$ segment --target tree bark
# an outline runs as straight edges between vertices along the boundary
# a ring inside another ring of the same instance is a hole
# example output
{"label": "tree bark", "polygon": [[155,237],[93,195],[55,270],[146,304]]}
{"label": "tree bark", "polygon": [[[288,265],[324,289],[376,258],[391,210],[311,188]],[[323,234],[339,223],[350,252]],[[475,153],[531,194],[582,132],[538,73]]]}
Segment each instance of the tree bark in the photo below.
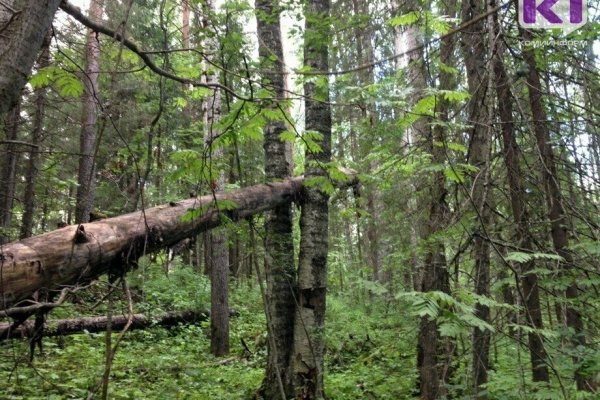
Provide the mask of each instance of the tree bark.
{"label": "tree bark", "polygon": [[[498,113],[501,126],[504,162],[507,172],[511,208],[516,229],[516,237],[519,248],[526,252],[533,252],[533,237],[529,229],[531,225],[529,212],[526,205],[526,195],[523,183],[520,162],[521,157],[515,134],[513,107],[514,98],[511,92],[511,87],[502,58],[503,51],[501,47],[502,39],[498,38],[493,61],[493,66],[497,84],[496,93],[498,104]],[[519,265],[521,288],[520,293],[525,309],[525,317],[527,325],[537,330],[543,329],[543,322],[537,274],[533,272],[535,265],[534,259]],[[547,356],[541,335],[537,332],[529,332],[528,337],[533,382],[549,382],[549,373],[546,362]],[[495,21],[494,30],[498,29]]]}
{"label": "tree bark", "polygon": [[22,89],[25,84],[40,50],[44,36],[50,27],[55,13],[62,0],[5,0],[0,8],[0,51],[0,118],[15,105]]}
{"label": "tree bark", "polygon": [[190,7],[189,0],[182,0],[182,44],[184,49],[190,48]]}
{"label": "tree bark", "polygon": [[[294,397],[291,366],[291,355],[293,346],[296,276],[293,237],[292,205],[287,202],[265,214],[265,266],[267,285],[266,308],[269,340],[266,373],[262,391],[265,398],[277,400],[284,400]],[[257,28],[263,85],[272,92],[279,103],[272,104],[274,111],[288,109],[281,102],[285,100],[285,72],[280,23],[280,10],[277,0],[256,0],[257,20]],[[288,129],[283,119],[268,122],[264,129],[265,176],[268,181],[286,179],[290,177],[292,172],[291,143],[280,138],[281,133]]]}
{"label": "tree bark", "polygon": [[[97,128],[96,124],[98,116],[98,99],[99,95],[98,86],[100,50],[99,34],[88,28],[86,46],[86,64],[84,80],[84,92],[82,96],[82,122],[80,140],[80,151],[77,194],[76,198],[75,219],[76,223],[89,222],[93,207],[95,188],[95,159],[97,143]],[[102,18],[104,0],[92,0],[90,4],[89,15],[90,20],[99,23]]]}
{"label": "tree bark", "polygon": [[[108,324],[108,317],[104,316],[73,319],[50,320],[45,323],[43,333],[43,337],[51,337],[75,334],[88,333],[96,333],[106,331]],[[161,315],[149,317],[143,314],[134,314],[132,323],[128,330],[142,329],[146,329],[153,326],[171,327],[180,324],[190,324],[205,321],[210,315],[210,311],[200,311],[189,310],[185,311],[168,312]],[[11,324],[4,323],[0,325],[0,340],[30,337],[34,337],[34,321],[27,321],[20,325],[15,329],[11,329]],[[126,324],[128,320],[128,316],[112,316],[110,323],[111,329],[116,331],[122,329]]]}
{"label": "tree bark", "polygon": [[[413,106],[424,96],[424,92],[427,86],[426,81],[426,73],[422,45],[423,40],[418,23],[405,26],[399,26],[395,28],[394,47],[395,54],[404,54],[395,60],[395,66],[397,70],[404,69],[406,80],[406,84],[410,90],[407,102],[409,106]],[[424,258],[416,252],[421,239],[427,236],[424,220],[426,217],[420,216],[419,205],[422,201],[428,202],[427,194],[422,193],[426,185],[414,178],[410,183],[410,191],[415,194],[406,202],[406,213],[412,215],[419,215],[420,220],[410,224],[410,241],[414,286],[415,290],[421,290],[423,277],[428,272],[425,272]],[[402,143],[409,153],[417,149],[419,144],[424,143],[431,132],[428,128],[427,121],[423,118],[419,118],[403,132]],[[419,2],[415,0],[394,0],[394,13],[400,15],[412,12],[419,12]]]}
{"label": "tree bark", "polygon": [[[469,91],[472,96],[469,103],[468,120],[473,126],[470,131],[469,158],[470,164],[477,168],[477,172],[472,179],[471,199],[474,210],[474,246],[473,250],[474,262],[475,293],[479,295],[489,297],[490,275],[490,249],[487,231],[490,225],[491,210],[487,203],[489,182],[491,142],[493,133],[491,129],[491,101],[489,92],[490,74],[486,67],[487,49],[485,42],[489,37],[481,34],[485,31],[485,21],[482,19],[466,28],[462,33],[463,48]],[[475,399],[487,399],[487,392],[482,388],[487,382],[489,363],[490,332],[484,329],[474,328],[472,337],[473,349],[473,375]],[[484,13],[487,5],[487,0],[462,0],[462,18],[464,23]],[[476,316],[486,322],[490,323],[490,312],[488,306],[478,303],[475,307]]]}
{"label": "tree bark", "polygon": [[[551,236],[554,248],[557,254],[563,258],[561,265],[562,272],[567,276],[573,274],[576,270],[572,254],[569,249],[568,224],[563,204],[563,199],[558,181],[558,173],[555,160],[554,151],[552,147],[549,128],[547,124],[548,118],[542,102],[542,88],[533,48],[524,48],[523,57],[528,67],[527,82],[530,106],[533,118],[533,125],[536,141],[541,163],[541,176],[543,182],[551,230]],[[581,313],[571,304],[577,299],[579,291],[575,276],[571,276],[572,280],[564,294],[569,302],[566,307],[566,318],[567,326],[575,332],[572,340],[574,347],[586,347],[586,341]],[[575,371],[575,379],[578,390],[590,390],[594,387],[582,373],[579,366]],[[524,40],[532,40],[532,34],[526,30],[521,30],[521,35]],[[574,362],[579,364],[579,357],[574,357]]]}
{"label": "tree bark", "polygon": [[[301,232],[298,274],[298,284],[297,303],[294,326],[294,348],[292,356],[293,378],[297,398],[306,399],[320,399],[324,398],[323,379],[324,327],[326,306],[328,235],[328,196],[317,184],[304,189],[300,221]],[[319,132],[322,136],[320,152],[313,152],[307,149],[305,159],[305,169],[307,177],[328,179],[325,167],[331,160],[331,109],[329,103],[329,89],[327,81],[318,85],[313,81],[304,83],[305,105],[305,130]],[[304,65],[316,71],[328,71],[328,53],[329,29],[327,23],[323,23],[329,16],[330,5],[329,0],[309,0],[305,10],[305,32],[311,32],[304,38]]]}
{"label": "tree bark", "polygon": [[[30,150],[26,174],[26,184],[23,197],[24,209],[21,224],[20,238],[23,239],[31,236],[33,228],[33,220],[35,209],[36,192],[35,192],[37,179],[40,168],[40,152],[43,139],[44,123],[44,119],[46,100],[46,88],[40,87],[35,90],[35,110],[33,118],[33,128],[31,138],[31,142],[34,147]],[[38,60],[38,68],[42,69],[50,65],[50,46],[53,32],[49,31],[46,36],[43,43],[40,56]]]}
{"label": "tree bark", "polygon": [[[79,225],[72,225],[44,234],[4,245],[0,250],[0,267],[2,271],[2,280],[0,284],[0,309],[6,309],[29,297],[39,289],[57,290],[68,285],[73,285],[93,279],[113,268],[122,269],[133,263],[141,256],[172,245],[184,239],[213,228],[221,224],[222,214],[227,214],[232,220],[237,221],[300,198],[304,177],[253,186],[226,193],[221,193],[183,200],[116,217]],[[233,210],[218,212],[215,206],[214,199],[234,202],[238,206]],[[349,185],[354,182],[351,176]]]}
{"label": "tree bark", "polygon": [[[226,233],[222,229],[206,232],[206,257],[211,279],[211,353],[216,356],[222,356],[229,353],[229,332],[228,303],[228,290],[229,256]],[[216,142],[219,133],[215,126],[221,115],[221,92],[216,88],[212,94],[203,103],[204,134],[206,153],[209,159],[203,160],[208,173],[210,190],[214,192],[223,190],[225,183],[225,171],[218,167],[224,156],[222,145]],[[208,51],[208,64],[203,72],[205,82],[211,85],[219,83],[219,76],[209,63],[217,58],[218,46],[215,37],[210,37],[205,40],[204,46]],[[208,31],[212,22],[211,16],[215,11],[215,6],[212,0],[207,0],[202,7],[202,27]]]}
{"label": "tree bark", "polygon": [[12,220],[12,210],[14,202],[16,185],[16,173],[18,153],[16,141],[18,137],[18,130],[20,122],[21,100],[20,98],[15,105],[5,117],[4,124],[6,143],[3,160],[1,164],[0,177],[0,244],[7,243],[10,239],[10,233],[4,230],[10,229]]}
{"label": "tree bark", "polygon": [[[436,171],[423,182],[414,180],[410,183],[411,189],[416,195],[416,203],[409,206],[413,210],[417,209],[420,203],[426,204],[426,212],[411,224],[411,243],[415,246],[423,246],[423,256],[413,255],[416,270],[415,289],[423,292],[440,291],[449,293],[450,287],[444,243],[436,237],[444,230],[448,219],[446,180],[444,171]],[[437,399],[446,395],[445,385],[449,380],[451,372],[451,362],[454,346],[451,341],[441,340],[436,320],[421,318],[417,340],[417,368],[419,373],[418,386],[420,398],[428,400]],[[412,88],[410,104],[414,105],[424,96],[426,87],[426,67],[421,46],[422,41],[420,27],[416,24],[396,28],[395,49],[397,53],[403,53],[416,48],[398,60],[396,67],[405,69],[408,83]],[[415,150],[420,143],[431,156],[431,162],[436,165],[445,165],[446,158],[444,146],[447,141],[445,128],[441,124],[432,129],[427,118],[418,118],[405,133],[404,144]],[[443,40],[440,49],[440,56],[444,63],[449,64],[454,50],[454,41],[449,37]],[[449,105],[440,95],[436,103],[436,115],[439,120],[448,121]],[[397,13],[420,12],[419,3],[415,1],[397,2]],[[441,71],[439,87],[442,90],[452,90],[455,85],[452,75]],[[454,15],[455,2],[449,2],[446,6],[447,15]]]}

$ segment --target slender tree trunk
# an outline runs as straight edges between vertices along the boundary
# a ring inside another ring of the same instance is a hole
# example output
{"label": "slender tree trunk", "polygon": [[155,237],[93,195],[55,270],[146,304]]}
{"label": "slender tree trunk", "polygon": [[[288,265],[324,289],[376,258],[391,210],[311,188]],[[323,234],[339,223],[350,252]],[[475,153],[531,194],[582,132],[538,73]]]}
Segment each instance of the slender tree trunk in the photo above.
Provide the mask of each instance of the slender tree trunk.
{"label": "slender tree trunk", "polygon": [[[436,171],[428,179],[426,184],[415,181],[410,183],[411,189],[417,196],[416,203],[409,206],[415,210],[422,201],[426,205],[426,211],[411,226],[411,243],[416,247],[419,243],[424,249],[424,256],[413,255],[416,273],[415,285],[416,289],[423,292],[440,291],[449,293],[450,287],[444,243],[435,237],[444,230],[447,219],[448,210],[445,200],[447,194],[446,187],[446,179],[443,171]],[[439,398],[446,394],[445,384],[448,383],[452,371],[451,360],[454,347],[452,341],[440,340],[437,321],[426,318],[421,318],[417,343],[417,367],[419,371],[418,389],[421,399],[431,400]],[[415,150],[419,144],[431,155],[433,164],[444,164],[446,158],[444,146],[447,141],[445,128],[439,125],[432,129],[425,118],[419,118],[405,133],[404,144]],[[414,105],[423,97],[426,86],[426,73],[422,49],[407,54],[397,62],[397,67],[405,68],[408,83],[413,89],[410,103]],[[395,45],[396,53],[402,53],[418,47],[422,42],[421,33],[417,24],[397,28]],[[450,63],[454,49],[453,39],[449,37],[443,40],[439,55],[445,63]],[[449,104],[440,96],[437,101],[436,116],[443,121],[448,121]],[[442,72],[440,76],[440,90],[451,90],[455,84],[452,75]],[[418,3],[412,1],[397,4],[398,12],[406,13],[419,10]],[[455,2],[449,2],[446,10],[449,15],[454,15]]]}
{"label": "slender tree trunk", "polygon": [[[475,213],[474,248],[473,253],[475,265],[474,269],[475,291],[478,295],[489,296],[490,274],[490,255],[489,240],[486,236],[490,225],[490,208],[487,203],[489,183],[491,142],[492,133],[491,126],[491,103],[489,91],[490,73],[486,68],[487,48],[485,41],[489,38],[482,32],[486,32],[484,19],[463,30],[462,39],[469,91],[472,96],[469,103],[468,118],[473,127],[470,132],[469,162],[478,169],[472,180],[471,199]],[[486,384],[489,364],[490,331],[474,327],[472,340],[473,344],[473,379],[476,398],[484,399],[488,396],[482,386]],[[465,23],[486,11],[486,0],[462,0],[462,18]],[[488,306],[478,303],[475,308],[476,317],[490,323],[490,312]]]}
{"label": "slender tree trunk", "polygon": [[[228,286],[229,264],[229,255],[226,235],[223,229],[217,229],[207,233],[206,246],[205,250],[210,271],[211,283],[211,353],[217,357],[229,354],[229,325],[228,304],[229,290]],[[208,158],[205,163],[209,178],[209,187],[212,193],[223,190],[225,183],[225,175],[224,170],[218,167],[224,156],[223,148],[216,141],[219,133],[215,126],[221,115],[221,94],[219,90],[215,90],[212,95],[203,102],[203,113],[205,132],[205,146],[208,150]],[[211,16],[215,11],[215,6],[212,0],[208,0],[203,6],[202,27],[208,31],[212,22]],[[219,84],[219,75],[211,68],[207,68],[203,73],[207,84]],[[215,60],[218,47],[215,38],[208,38],[205,42],[205,46]]]}
{"label": "slender tree trunk", "polygon": [[[563,200],[558,181],[558,173],[555,160],[554,151],[552,147],[549,128],[547,124],[548,118],[542,102],[542,89],[534,50],[526,47],[523,51],[523,57],[528,66],[527,82],[530,105],[534,123],[533,124],[537,147],[541,163],[541,176],[544,184],[544,188],[551,228],[551,237],[555,251],[563,258],[561,265],[562,271],[566,276],[570,276],[572,280],[565,292],[566,297],[569,302],[576,301],[579,291],[575,276],[576,270],[572,254],[569,249],[568,224],[563,204]],[[566,325],[574,331],[573,343],[574,347],[580,346],[585,348],[586,344],[583,322],[580,312],[571,304],[566,305]],[[575,379],[578,390],[592,390],[592,385],[577,366],[575,373]],[[532,40],[532,34],[526,30],[520,32],[524,40]],[[579,364],[579,357],[574,357],[574,362]]]}
{"label": "slender tree trunk", "polygon": [[[366,222],[365,235],[367,239],[365,245],[367,261],[372,270],[371,280],[376,281],[382,281],[383,277],[382,270],[382,261],[385,257],[382,253],[382,243],[381,238],[384,234],[381,222],[381,214],[385,207],[382,203],[381,195],[375,183],[367,183],[364,191],[366,195],[366,202],[365,206],[369,216]],[[357,26],[353,32],[355,38],[356,52],[356,60],[349,60],[349,64],[356,62],[362,65],[372,63],[374,59],[374,52],[372,42],[373,29],[371,25]],[[352,131],[366,132],[370,129],[374,130],[375,121],[377,114],[373,109],[373,105],[364,100],[360,100],[358,105],[361,111],[355,115],[350,115],[351,123],[357,127],[351,127]],[[361,20],[369,15],[369,3],[356,0],[352,0],[352,10],[355,19]],[[361,141],[360,154],[356,155],[361,159],[366,159],[375,144],[376,139],[367,135],[362,135],[366,138]],[[358,84],[364,87],[373,83],[373,68],[366,68],[357,73]],[[379,163],[374,159],[365,166],[369,172],[378,169]],[[347,6],[342,6],[344,12]]]}
{"label": "slender tree trunk", "polygon": [[[36,192],[35,194],[36,183],[40,168],[40,152],[43,140],[44,118],[46,99],[46,88],[37,88],[35,91],[35,102],[36,108],[34,113],[32,137],[31,142],[35,147],[30,151],[25,180],[26,184],[23,199],[24,208],[21,226],[20,238],[22,239],[32,235],[33,225],[33,219],[35,210]],[[47,67],[50,63],[50,46],[53,32],[49,31],[44,40],[38,62],[39,69]]]}
{"label": "slender tree trunk", "polygon": [[6,140],[4,145],[3,154],[0,173],[0,244],[7,243],[10,239],[11,235],[6,231],[11,227],[12,215],[16,185],[16,173],[18,153],[16,141],[18,137],[18,131],[20,123],[21,99],[19,99],[15,105],[6,116],[4,123],[5,136]]}
{"label": "slender tree trunk", "polygon": [[[284,204],[265,215],[265,267],[267,283],[266,306],[269,339],[266,375],[262,390],[265,398],[285,400],[294,396],[290,359],[293,345],[296,277],[292,229],[293,231],[292,204]],[[271,0],[256,0],[257,26],[263,85],[272,92],[275,98],[281,101],[285,100],[285,72],[281,34],[278,2]],[[265,174],[268,181],[289,178],[292,170],[291,143],[280,139],[280,134],[288,128],[284,121],[270,121],[264,129]],[[288,109],[284,104],[273,104],[274,111]]]}
{"label": "slender tree trunk", "polygon": [[[76,223],[88,222],[93,208],[95,185],[95,156],[97,144],[97,136],[98,100],[99,96],[98,85],[100,50],[99,34],[88,29],[86,47],[86,67],[84,79],[84,93],[82,97],[82,123],[80,139],[80,151],[77,194],[76,199],[75,219]],[[100,22],[102,18],[104,0],[91,0],[89,14],[90,19],[96,22]]]}
{"label": "slender tree trunk", "polygon": [[[301,232],[298,277],[297,305],[294,324],[293,377],[297,398],[308,399],[320,399],[324,397],[323,384],[324,328],[326,305],[328,239],[328,195],[317,186],[307,187],[303,194],[300,222]],[[322,134],[321,151],[316,153],[306,149],[305,173],[307,177],[328,177],[324,166],[331,161],[331,111],[329,103],[329,84],[317,85],[313,80],[304,84],[305,104],[305,131],[315,131]],[[323,23],[329,16],[330,5],[329,0],[309,0],[306,7],[305,18],[305,32],[312,33],[305,36],[304,53],[304,64],[317,71],[328,71],[328,53],[329,27]]]}
{"label": "slender tree trunk", "polygon": [[[417,103],[419,99],[423,97],[426,86],[426,73],[422,49],[408,52],[422,45],[422,36],[417,23],[406,26],[399,26],[395,28],[394,48],[395,54],[405,54],[396,59],[396,69],[405,69],[406,85],[412,89],[409,97],[408,104],[413,105]],[[416,221],[409,226],[411,256],[413,263],[414,286],[415,290],[420,291],[422,286],[422,280],[425,273],[424,258],[418,254],[417,250],[421,239],[427,235],[425,225],[422,221]],[[424,118],[420,118],[405,130],[401,145],[410,152],[414,151],[422,144],[429,133],[427,123]],[[423,193],[424,185],[416,180],[411,180],[409,192],[414,193],[405,206],[407,214],[414,215],[421,220],[425,218],[419,211],[419,204],[423,201],[428,201],[427,195]],[[394,5],[396,10],[394,12],[399,15],[419,11],[419,2],[415,0],[404,1],[400,0],[395,0]]]}
{"label": "slender tree trunk", "polygon": [[[520,164],[520,153],[515,134],[513,106],[515,100],[511,92],[509,79],[502,60],[503,50],[501,46],[502,41],[499,37],[493,61],[493,66],[497,84],[496,91],[498,106],[498,113],[501,126],[504,162],[507,172],[511,208],[516,229],[518,247],[524,251],[533,252],[533,243],[532,234],[529,230],[531,223],[525,200],[526,195],[522,179],[522,174]],[[538,283],[538,277],[536,273],[532,272],[535,267],[534,259],[519,265],[521,289],[519,293],[522,297],[522,304],[524,304],[526,321],[527,325],[539,331],[543,328],[543,322]],[[537,332],[529,332],[528,340],[532,370],[532,377],[535,382],[549,382],[549,374],[547,366],[547,356],[541,335]],[[498,30],[496,21],[494,31]]]}
{"label": "slender tree trunk", "polygon": [[182,0],[182,44],[184,49],[190,48],[190,7],[189,0]]}

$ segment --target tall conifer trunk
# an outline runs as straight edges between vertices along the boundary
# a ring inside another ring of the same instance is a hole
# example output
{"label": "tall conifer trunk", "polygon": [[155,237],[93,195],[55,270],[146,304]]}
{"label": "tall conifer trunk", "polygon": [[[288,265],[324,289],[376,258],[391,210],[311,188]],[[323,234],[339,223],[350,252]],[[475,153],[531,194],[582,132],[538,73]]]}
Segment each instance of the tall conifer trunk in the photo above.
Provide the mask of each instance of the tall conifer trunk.
{"label": "tall conifer trunk", "polygon": [[11,226],[16,185],[16,175],[18,152],[16,141],[18,137],[18,131],[20,123],[21,99],[19,98],[16,104],[7,114],[4,120],[5,142],[1,146],[5,146],[2,150],[2,160],[0,164],[0,244],[7,243],[10,239],[10,235],[6,232],[1,231],[1,229],[9,229]]}
{"label": "tall conifer trunk", "polygon": [[[469,91],[471,95],[468,110],[468,123],[473,126],[470,130],[469,161],[478,171],[472,176],[470,195],[474,211],[474,246],[473,250],[474,262],[475,293],[482,296],[489,296],[490,276],[490,249],[487,235],[490,223],[491,211],[488,204],[491,142],[492,135],[491,126],[491,103],[489,90],[490,74],[486,66],[487,54],[485,20],[482,19],[463,30],[462,41]],[[476,398],[488,398],[482,386],[487,382],[487,373],[489,366],[490,331],[475,327],[473,331],[472,341],[473,345],[473,375]],[[462,20],[466,22],[484,13],[486,9],[486,0],[462,0]],[[490,313],[488,306],[478,303],[474,309],[478,318],[489,323]]]}
{"label": "tall conifer trunk", "polygon": [[[498,38],[493,61],[493,65],[496,81],[496,93],[498,105],[498,115],[501,127],[504,163],[507,171],[507,178],[509,187],[510,201],[518,247],[526,252],[533,252],[533,239],[529,227],[531,226],[530,215],[525,201],[526,195],[522,179],[522,173],[520,165],[520,151],[515,135],[513,108],[514,98],[511,92],[509,79],[502,60],[503,50],[501,46],[502,40]],[[535,265],[534,259],[519,264],[520,281],[521,285],[520,292],[525,310],[525,319],[528,326],[537,330],[543,329],[543,322],[537,274],[533,272]],[[546,362],[547,356],[540,332],[528,332],[528,339],[533,381],[540,382],[549,381],[549,374]],[[494,30],[498,29],[495,24]]]}
{"label": "tall conifer trunk", "polygon": [[[565,292],[565,296],[568,302],[566,309],[566,325],[573,330],[574,334],[572,341],[574,347],[580,346],[585,347],[586,343],[583,322],[580,312],[570,303],[577,300],[579,290],[576,280],[576,266],[569,245],[568,230],[569,226],[563,203],[563,198],[559,184],[559,178],[549,128],[547,123],[548,119],[542,100],[542,88],[534,50],[525,46],[523,50],[523,57],[528,67],[527,80],[529,99],[533,120],[533,127],[536,139],[536,143],[541,163],[541,175],[544,186],[552,241],[556,253],[562,257],[561,268],[565,276],[569,276],[571,280]],[[578,365],[575,372],[575,379],[578,390],[591,390],[593,386],[582,373]],[[521,35],[525,41],[533,40],[530,31],[524,30]],[[581,360],[576,355],[573,360],[577,364]]]}
{"label": "tall conifer trunk", "polygon": [[[76,223],[88,222],[93,207],[95,188],[95,156],[97,144],[97,127],[99,90],[98,86],[100,51],[99,33],[88,29],[86,45],[86,62],[85,75],[83,79],[84,91],[82,98],[82,121],[80,139],[80,147],[78,181],[76,200],[75,219]],[[100,22],[102,18],[104,0],[91,0],[88,17],[95,22]]]}
{"label": "tall conifer trunk", "polygon": [[[228,285],[229,267],[229,255],[226,234],[222,228],[206,232],[205,243],[205,258],[211,281],[211,352],[216,356],[222,356],[229,353],[229,307],[228,303],[229,291]],[[220,143],[215,143],[219,133],[216,126],[221,114],[221,92],[216,88],[213,93],[203,102],[204,142],[204,146],[208,149],[204,167],[209,173],[209,190],[214,193],[224,189],[226,179],[225,172],[219,165],[223,160],[224,152]],[[215,5],[212,0],[207,0],[202,6],[202,26],[208,33],[211,29],[211,16],[215,11]],[[210,61],[216,60],[218,49],[217,39],[213,36],[209,36],[205,41],[204,46],[210,55]],[[203,72],[206,83],[211,84],[219,84],[219,77],[216,71],[209,64]]]}
{"label": "tall conifer trunk", "polygon": [[[428,292],[435,291],[450,292],[449,276],[444,244],[436,236],[445,229],[448,217],[448,210],[445,199],[447,194],[444,171],[435,171],[427,178],[426,183],[414,181],[409,184],[416,196],[415,203],[409,206],[416,210],[420,203],[426,204],[423,214],[414,211],[418,219],[411,226],[411,244],[415,250],[420,245],[423,249],[423,256],[413,255],[416,270],[415,287],[417,291]],[[452,371],[451,360],[454,347],[451,341],[443,340],[440,336],[437,322],[428,318],[421,318],[417,343],[417,366],[419,374],[418,387],[420,398],[428,400],[437,399],[446,394],[445,386],[448,382]],[[397,28],[395,42],[395,53],[407,53],[397,62],[397,67],[406,69],[407,84],[412,90],[410,104],[414,106],[425,94],[427,72],[423,52],[419,47],[422,43],[422,34],[417,23]],[[420,145],[430,155],[433,164],[445,164],[446,129],[439,123],[433,130],[426,118],[419,118],[405,133],[404,144],[416,152]],[[447,37],[441,43],[440,56],[445,64],[451,63],[454,44],[452,37]],[[435,116],[442,121],[448,121],[449,103],[439,96],[436,102]],[[420,11],[418,1],[397,2],[397,13],[402,14]],[[440,72],[440,90],[452,90],[455,84],[451,73]],[[444,8],[448,15],[454,15],[455,2],[451,1]]]}
{"label": "tall conifer trunk", "polygon": [[[40,87],[35,90],[35,109],[33,119],[33,125],[31,137],[31,141],[34,146],[30,152],[27,166],[26,177],[26,184],[23,197],[24,209],[21,225],[20,239],[31,236],[32,234],[36,195],[35,193],[36,183],[40,168],[40,147],[43,141],[44,119],[46,100],[46,88]],[[40,56],[38,60],[38,68],[42,69],[46,67],[50,64],[50,46],[53,32],[49,31],[46,36],[43,43]]]}

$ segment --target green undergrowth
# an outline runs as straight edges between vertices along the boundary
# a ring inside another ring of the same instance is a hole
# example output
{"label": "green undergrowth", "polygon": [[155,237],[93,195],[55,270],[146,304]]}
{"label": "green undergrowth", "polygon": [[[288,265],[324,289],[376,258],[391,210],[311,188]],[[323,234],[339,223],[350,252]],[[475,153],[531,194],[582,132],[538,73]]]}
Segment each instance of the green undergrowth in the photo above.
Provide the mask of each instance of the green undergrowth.
{"label": "green undergrowth", "polygon": [[[262,383],[267,355],[265,321],[260,292],[257,283],[231,282],[230,307],[237,312],[231,319],[230,342],[232,351],[228,357],[216,358],[210,355],[209,321],[169,328],[155,327],[127,332],[119,347],[110,373],[110,399],[258,399],[256,392]],[[400,301],[358,290],[337,294],[333,289],[328,296],[325,336],[325,384],[327,398],[335,400],[374,399],[415,399],[417,373],[415,352],[419,322],[415,309],[406,301]],[[85,399],[90,389],[97,386],[103,373],[105,356],[105,334],[84,333],[56,338],[44,338],[44,351],[29,362],[29,344],[23,340],[0,341],[0,399]],[[497,331],[493,336],[490,356],[491,366],[487,388],[489,398],[508,400],[527,399],[594,398],[581,393],[574,395],[570,354],[557,352],[563,341],[561,337],[548,338],[546,344],[552,355],[552,364],[560,368],[563,389],[559,388],[559,380],[554,378],[549,386],[532,385],[527,361],[529,353],[517,343],[523,343],[524,333],[516,341]],[[155,264],[132,272],[128,279],[134,299],[135,311],[154,316],[166,311],[191,309],[206,310],[209,304],[210,284],[205,276],[179,265],[167,274]],[[463,355],[469,354],[471,327],[461,328],[457,336],[453,380],[448,388],[449,398],[470,400],[470,358]],[[88,291],[78,294],[77,301],[54,311],[50,318],[71,318],[87,315],[101,315],[107,311],[107,302],[89,308],[107,294],[107,282],[101,283]],[[126,311],[123,293],[115,292],[112,303],[115,316]],[[118,334],[113,332],[113,345]]]}
{"label": "green undergrowth", "polygon": [[[160,327],[128,332],[119,346],[111,371],[110,384],[110,399],[254,399],[262,380],[266,361],[266,346],[265,319],[258,285],[232,283],[230,307],[238,313],[231,320],[231,353],[228,357],[216,358],[210,355],[209,321],[168,329]],[[415,381],[414,350],[415,324],[406,324],[406,317],[382,306],[356,304],[351,298],[332,294],[328,299],[326,339],[326,383],[328,399],[350,399],[365,398],[394,399],[409,398]],[[84,333],[57,338],[45,338],[43,354],[36,353],[34,360],[29,362],[29,347],[27,341],[11,340],[0,344],[0,399],[53,399],[86,398],[89,390],[98,384],[103,372],[105,334]],[[156,315],[164,311],[192,308],[207,309],[210,288],[206,278],[186,268],[177,268],[167,275],[159,268],[154,271],[146,270],[130,278],[136,311]],[[106,309],[106,303],[91,310],[76,303],[56,310],[50,318],[60,318],[102,314]],[[80,302],[91,303],[103,293],[101,288],[95,292],[81,295]],[[126,309],[121,296],[116,294],[113,306],[116,315]],[[119,333],[113,333],[113,343]]]}

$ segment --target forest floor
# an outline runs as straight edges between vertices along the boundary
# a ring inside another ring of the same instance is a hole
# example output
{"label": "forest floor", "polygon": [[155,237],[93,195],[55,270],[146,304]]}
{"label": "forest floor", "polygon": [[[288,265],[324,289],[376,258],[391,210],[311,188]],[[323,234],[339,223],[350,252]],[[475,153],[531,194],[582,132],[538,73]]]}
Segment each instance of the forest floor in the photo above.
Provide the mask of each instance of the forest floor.
{"label": "forest floor", "polygon": [[[264,374],[266,354],[265,320],[258,286],[242,284],[232,286],[229,306],[239,314],[232,318],[230,335],[231,353],[228,357],[216,358],[210,355],[209,321],[167,329],[159,327],[128,332],[119,346],[111,371],[109,392],[111,399],[197,399],[216,400],[255,399]],[[333,289],[328,297],[325,386],[328,399],[414,399],[416,382],[415,349],[418,320],[404,303],[356,290],[335,293]],[[97,385],[103,373],[105,352],[105,334],[83,334],[44,339],[44,351],[30,362],[28,341],[12,340],[0,343],[0,399],[53,399],[86,398],[89,389]],[[137,296],[135,312],[157,314],[163,311],[195,308],[206,309],[210,295],[208,280],[186,268],[178,268],[166,277],[162,271],[144,272],[130,278],[132,290]],[[507,359],[497,361],[497,366],[505,366],[495,374],[491,373],[489,388],[492,399],[528,399],[527,394],[519,390],[519,371],[510,368],[519,353],[513,342],[499,340],[494,346],[506,346],[502,353],[512,355]],[[91,304],[103,293],[90,293],[78,303],[54,311],[50,318],[62,318],[106,313],[106,303],[90,311],[84,304]],[[121,314],[127,308],[121,299],[113,301],[114,315]],[[468,374],[468,366],[458,366],[456,372],[457,381]],[[469,335],[466,331],[461,340],[463,346],[468,346]],[[455,385],[453,398],[460,398],[460,385]],[[113,344],[119,332],[112,335]]]}
{"label": "forest floor", "polygon": [[[230,343],[232,347],[230,357],[216,358],[210,355],[209,322],[167,329],[159,327],[127,333],[117,351],[110,378],[110,399],[252,399],[261,383],[265,368],[266,348],[265,320],[258,286],[242,285],[232,288],[230,307],[240,314],[231,319]],[[328,399],[355,399],[359,398],[394,399],[410,398],[415,383],[414,340],[417,325],[407,324],[406,316],[373,301],[373,306],[357,303],[357,299],[332,294],[328,300],[327,372],[326,379]],[[98,383],[103,373],[104,363],[105,334],[86,333],[55,338],[44,338],[44,351],[30,362],[28,341],[12,340],[0,344],[0,399],[47,399],[86,398],[89,389]],[[136,312],[156,313],[168,309],[181,309],[196,305],[207,308],[208,282],[203,278],[190,280],[189,271],[179,270],[166,277],[144,281],[145,300],[137,303]],[[77,305],[70,305],[53,313],[50,318],[73,317],[85,312]],[[125,304],[114,301],[115,315],[120,313]],[[87,314],[103,315],[104,305]],[[112,335],[115,342],[118,332]],[[141,284],[134,281],[133,286]]]}

